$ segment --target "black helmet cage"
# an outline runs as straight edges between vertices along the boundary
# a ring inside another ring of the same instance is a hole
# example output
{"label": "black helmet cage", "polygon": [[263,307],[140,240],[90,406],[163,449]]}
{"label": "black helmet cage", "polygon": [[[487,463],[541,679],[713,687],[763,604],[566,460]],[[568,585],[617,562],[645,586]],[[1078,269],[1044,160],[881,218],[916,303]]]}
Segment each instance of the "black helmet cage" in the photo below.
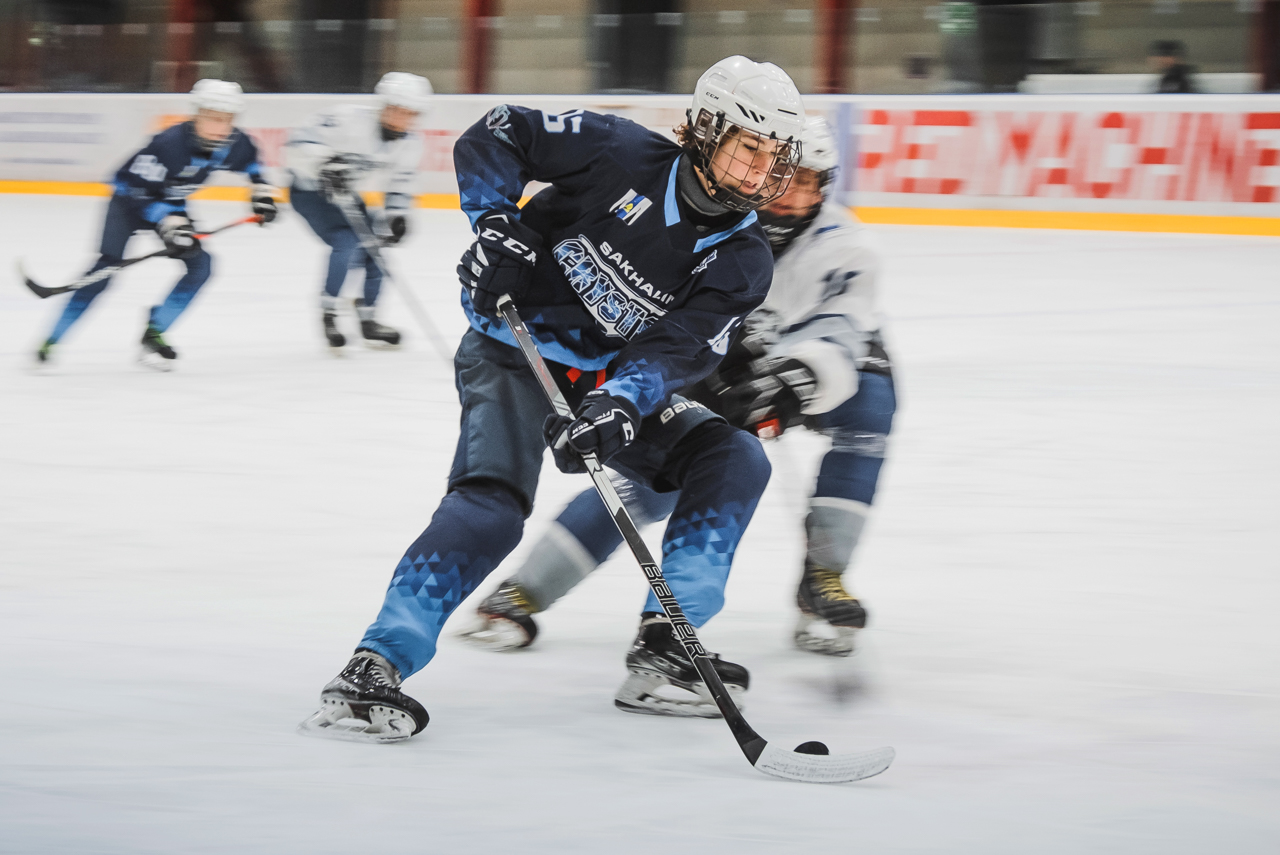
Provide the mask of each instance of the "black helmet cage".
{"label": "black helmet cage", "polygon": [[800,161],[801,149],[800,141],[793,136],[781,141],[776,132],[771,132],[768,138],[780,141],[763,184],[755,194],[749,195],[718,185],[710,168],[711,161],[725,140],[726,131],[731,127],[737,127],[743,133],[759,134],[728,121],[723,111],[711,112],[703,107],[695,121],[691,109],[686,112],[693,141],[690,152],[694,162],[706,179],[711,197],[725,207],[742,212],[752,211],[780,196],[786,191]]}

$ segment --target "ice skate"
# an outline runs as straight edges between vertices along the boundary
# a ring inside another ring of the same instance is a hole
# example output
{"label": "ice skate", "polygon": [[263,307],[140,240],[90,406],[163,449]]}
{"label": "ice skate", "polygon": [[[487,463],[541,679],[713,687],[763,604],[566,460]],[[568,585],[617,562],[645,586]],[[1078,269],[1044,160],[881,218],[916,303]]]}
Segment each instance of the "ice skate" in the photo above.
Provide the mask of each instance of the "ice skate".
{"label": "ice skate", "polygon": [[154,326],[149,323],[141,340],[142,349],[139,358],[140,363],[150,368],[160,371],[171,371],[178,356],[176,351],[165,342],[160,331]]}
{"label": "ice skate", "polygon": [[366,346],[377,349],[394,349],[399,347],[401,339],[400,331],[377,322],[373,317],[374,308],[366,305],[362,299],[355,299],[354,304],[357,315],[360,321],[361,333]]}
{"label": "ice skate", "polygon": [[[694,665],[675,636],[670,621],[662,614],[647,613],[643,617],[639,633],[625,660],[629,675],[615,695],[615,706],[623,711],[640,714],[689,717],[718,718],[722,715]],[[742,707],[741,697],[749,685],[749,675],[745,667],[720,659],[719,654],[711,654],[712,665],[738,706]]]}
{"label": "ice skate", "polygon": [[298,726],[299,731],[307,735],[371,743],[388,743],[404,741],[422,730],[429,721],[429,714],[419,703],[399,690],[401,681],[398,671],[383,657],[368,650],[359,650],[340,674],[324,687],[321,693],[321,708]]}
{"label": "ice skate", "polygon": [[338,329],[336,325],[336,313],[332,311],[324,311],[322,314],[322,324],[323,330],[328,346],[335,355],[339,355],[346,342],[346,338]]}
{"label": "ice skate", "polygon": [[507,579],[477,607],[476,621],[472,627],[459,633],[459,637],[479,647],[493,651],[503,652],[525,648],[531,645],[538,633],[538,626],[531,616],[537,609],[522,588],[512,579]]}
{"label": "ice skate", "polygon": [[38,370],[50,367],[53,360],[53,351],[56,343],[51,339],[44,342],[34,355],[34,367]]}
{"label": "ice skate", "polygon": [[800,582],[797,593],[797,605],[801,613],[792,638],[799,649],[830,656],[849,656],[855,651],[855,633],[866,625],[866,612],[860,602],[845,590],[838,572],[821,568],[807,567]]}

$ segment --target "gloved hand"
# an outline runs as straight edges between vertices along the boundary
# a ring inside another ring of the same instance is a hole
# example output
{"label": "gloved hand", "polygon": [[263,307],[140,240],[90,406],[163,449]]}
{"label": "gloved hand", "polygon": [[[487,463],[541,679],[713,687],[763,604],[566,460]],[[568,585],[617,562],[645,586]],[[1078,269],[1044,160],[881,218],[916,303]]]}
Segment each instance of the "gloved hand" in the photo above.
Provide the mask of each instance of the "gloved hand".
{"label": "gloved hand", "polygon": [[402,213],[392,213],[384,212],[376,229],[381,243],[385,246],[395,245],[402,240],[407,233],[407,219]]}
{"label": "gloved hand", "polygon": [[484,216],[476,223],[477,239],[464,254],[457,269],[461,284],[466,288],[474,309],[485,317],[497,317],[497,301],[505,293],[517,301],[525,294],[532,283],[537,256],[542,247],[541,236],[510,214],[497,213]]}
{"label": "gloved hand", "polygon": [[803,421],[803,409],[813,398],[817,390],[817,380],[813,371],[801,361],[791,358],[773,360],[757,360],[753,365],[756,376],[731,386],[720,393],[722,411],[726,419],[733,425],[753,432],[762,437],[778,436],[786,429]]}
{"label": "gloved hand", "polygon": [[333,202],[349,193],[357,171],[357,165],[342,155],[336,155],[319,168],[319,181],[321,191],[328,201]]}
{"label": "gloved hand", "polygon": [[156,226],[157,233],[172,257],[185,260],[198,255],[201,250],[199,241],[195,236],[195,228],[189,217],[184,214],[170,214],[159,221]]}
{"label": "gloved hand", "polygon": [[261,226],[271,222],[277,217],[278,211],[276,200],[278,193],[277,188],[266,184],[255,184],[251,191],[251,205],[252,213],[262,218]]}
{"label": "gloved hand", "polygon": [[601,462],[605,462],[632,442],[638,433],[640,418],[637,408],[629,400],[613,396],[599,388],[588,393],[572,418],[555,414],[548,416],[543,425],[544,437],[553,454],[557,467],[569,475],[586,471],[581,455],[593,452]]}

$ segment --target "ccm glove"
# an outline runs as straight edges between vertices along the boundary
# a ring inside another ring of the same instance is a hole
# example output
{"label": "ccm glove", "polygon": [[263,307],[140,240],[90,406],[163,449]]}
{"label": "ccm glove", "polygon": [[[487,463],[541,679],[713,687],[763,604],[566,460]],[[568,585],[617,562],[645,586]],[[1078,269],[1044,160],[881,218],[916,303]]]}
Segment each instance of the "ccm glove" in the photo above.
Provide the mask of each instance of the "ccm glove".
{"label": "ccm glove", "polygon": [[184,214],[171,214],[161,219],[156,226],[157,233],[172,257],[185,260],[195,257],[201,250],[199,241],[195,236],[195,229],[191,219]]}
{"label": "ccm glove", "polygon": [[265,184],[254,184],[251,193],[251,208],[253,214],[262,218],[261,226],[274,221],[278,213],[276,198],[278,192],[275,187]]}
{"label": "ccm glove", "polygon": [[336,155],[319,168],[319,182],[321,191],[327,200],[332,202],[348,194],[355,178],[357,166],[343,155]]}
{"label": "ccm glove", "polygon": [[626,399],[613,396],[601,389],[596,389],[586,395],[574,418],[553,414],[546,418],[543,429],[546,442],[552,449],[557,468],[568,474],[587,472],[581,456],[592,452],[603,463],[631,443],[638,433],[640,418],[636,405]]}
{"label": "ccm glove", "polygon": [[498,213],[484,216],[476,223],[477,239],[464,254],[457,268],[460,282],[467,291],[473,307],[481,316],[497,317],[497,302],[502,295],[508,294],[517,301],[527,292],[532,283],[537,256],[542,246],[541,236],[510,214]]}
{"label": "ccm glove", "polygon": [[803,421],[803,409],[816,396],[817,380],[813,371],[801,361],[789,358],[778,360],[759,360],[754,364],[758,376],[729,387],[721,393],[722,411],[726,419],[734,425],[763,437],[772,437]]}

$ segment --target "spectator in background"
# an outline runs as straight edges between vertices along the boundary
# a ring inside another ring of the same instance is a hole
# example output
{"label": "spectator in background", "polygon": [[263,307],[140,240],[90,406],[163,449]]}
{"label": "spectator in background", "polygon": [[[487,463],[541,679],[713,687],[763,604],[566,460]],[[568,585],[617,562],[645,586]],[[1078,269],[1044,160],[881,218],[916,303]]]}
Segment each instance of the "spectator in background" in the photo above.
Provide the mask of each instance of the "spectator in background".
{"label": "spectator in background", "polygon": [[1192,79],[1194,67],[1185,62],[1185,47],[1181,42],[1174,40],[1158,40],[1152,43],[1149,53],[1148,61],[1153,70],[1161,76],[1155,91],[1159,93],[1192,93],[1196,92]]}

